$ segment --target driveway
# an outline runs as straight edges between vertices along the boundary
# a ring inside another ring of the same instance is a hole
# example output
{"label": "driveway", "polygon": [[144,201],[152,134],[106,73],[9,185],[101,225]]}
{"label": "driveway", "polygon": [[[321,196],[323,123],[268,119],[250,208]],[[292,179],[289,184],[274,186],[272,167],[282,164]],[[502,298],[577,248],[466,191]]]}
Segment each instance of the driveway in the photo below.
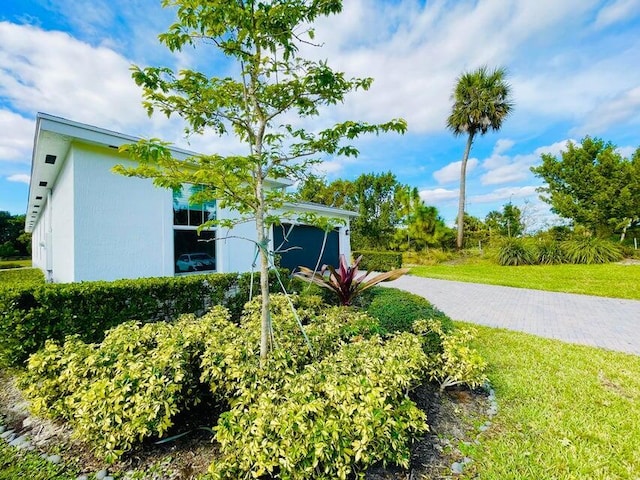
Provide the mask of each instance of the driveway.
{"label": "driveway", "polygon": [[489,285],[432,279],[406,275],[397,280],[383,284],[410,292],[424,297],[454,320],[462,320],[472,323],[514,330],[573,343],[600,347],[617,351],[640,355],[640,301],[618,299]]}

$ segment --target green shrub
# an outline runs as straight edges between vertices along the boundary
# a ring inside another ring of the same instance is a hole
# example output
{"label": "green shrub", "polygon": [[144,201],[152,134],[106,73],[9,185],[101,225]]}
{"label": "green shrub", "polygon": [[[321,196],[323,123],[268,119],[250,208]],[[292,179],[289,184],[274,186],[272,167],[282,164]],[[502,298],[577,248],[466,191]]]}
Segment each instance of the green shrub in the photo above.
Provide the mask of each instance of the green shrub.
{"label": "green shrub", "polygon": [[403,252],[402,255],[404,265],[434,265],[453,260],[457,256],[456,252],[440,249],[431,248],[423,251],[409,252]]}
{"label": "green shrub", "polygon": [[432,320],[419,320],[414,325],[414,331],[423,337],[426,344],[431,341],[429,337],[434,334],[438,336],[442,347],[441,351],[428,354],[428,365],[426,370],[430,380],[439,382],[441,391],[448,387],[459,384],[464,384],[474,388],[479,386],[486,381],[485,369],[487,364],[476,351],[470,348],[469,344],[476,334],[474,329],[457,329],[452,332],[445,331],[440,322]]}
{"label": "green shrub", "polygon": [[362,255],[362,259],[359,266],[362,270],[375,271],[383,272],[401,268],[402,266],[402,253],[398,252],[361,251],[353,251],[352,254],[353,258],[357,258]]}
{"label": "green shrub", "polygon": [[576,264],[598,264],[618,261],[622,259],[622,253],[619,246],[609,241],[595,237],[583,237],[566,241],[562,243],[562,247],[565,253],[568,262]]}
{"label": "green shrub", "polygon": [[530,244],[523,239],[519,238],[508,238],[498,249],[497,256],[497,260],[500,265],[507,266],[532,265],[536,263],[536,253]]}
{"label": "green shrub", "polygon": [[[371,296],[369,304],[365,307],[368,314],[378,319],[381,328],[384,332],[389,333],[412,331],[414,322],[418,320],[434,319],[438,321],[446,332],[453,330],[453,323],[450,318],[436,308],[427,300],[420,296],[392,288],[375,288]],[[439,338],[434,334],[430,336],[431,341],[427,345],[427,351],[437,351],[439,347]]]}
{"label": "green shrub", "polygon": [[338,270],[331,265],[324,265],[320,272],[316,272],[306,267],[300,266],[299,271],[294,274],[294,277],[332,291],[339,299],[340,306],[351,306],[358,297],[371,288],[380,283],[394,280],[407,273],[410,269],[400,269],[369,275],[370,272],[361,273],[358,266],[363,257],[358,257],[351,266],[347,263],[345,255],[341,255]]}
{"label": "green shrub", "polygon": [[209,468],[214,478],[225,479],[274,477],[293,480],[351,478],[355,473],[360,479],[367,467],[378,462],[395,464],[408,467],[410,455],[410,441],[417,434],[427,430],[425,415],[404,393],[420,383],[427,360],[417,336],[404,333],[384,343],[377,337],[343,346],[338,352],[322,361],[308,366],[277,389],[264,389],[252,404],[239,403],[221,416],[216,430],[216,439],[220,444],[221,458]]}
{"label": "green shrub", "polygon": [[[271,296],[271,314],[274,333],[274,348],[263,366],[259,361],[261,315],[259,297],[248,303],[239,325],[230,323],[209,335],[201,362],[202,373],[201,380],[208,385],[216,398],[224,399],[233,405],[239,401],[247,405],[265,389],[272,389],[286,382],[304,366],[338,350],[343,343],[354,337],[367,338],[380,332],[378,321],[363,313],[355,310],[336,307],[324,308],[320,311],[313,308],[297,308],[298,321],[294,316],[289,301],[298,307],[299,300],[297,296],[286,297],[280,294]],[[302,333],[298,319],[303,325],[304,331],[311,345],[311,351]]]}
{"label": "green shrub", "polygon": [[[262,366],[259,359],[260,327],[260,298],[248,303],[239,322],[233,322],[226,308],[218,306],[199,319],[189,313],[174,323],[161,322],[142,324],[130,321],[108,331],[100,344],[88,344],[73,336],[62,346],[47,341],[44,349],[30,357],[21,385],[35,413],[65,420],[73,427],[75,436],[89,443],[97,453],[112,461],[143,439],[162,437],[172,425],[176,415],[201,401],[205,385],[210,388],[207,396],[230,409],[220,417],[215,430],[222,458],[210,468],[216,478],[256,478],[269,474],[285,479],[324,479],[360,477],[368,466],[379,462],[408,466],[410,442],[415,435],[426,430],[425,416],[406,395],[421,382],[429,363],[423,347],[424,339],[406,332],[382,341],[378,320],[353,308],[326,307],[318,298],[276,295],[271,298],[273,327],[273,352]],[[312,349],[299,330],[303,327]]]}
{"label": "green shrub", "polygon": [[30,357],[26,372],[19,383],[26,397],[30,399],[32,412],[37,415],[66,419],[73,428],[74,436],[90,444],[94,450],[108,461],[114,460],[138,442],[149,437],[161,437],[173,424],[173,418],[183,410],[198,403],[199,363],[206,335],[229,322],[228,311],[222,307],[217,307],[199,319],[187,314],[174,324],[163,322],[144,324],[128,322],[108,331],[103,342],[98,345],[86,344],[72,337],[61,348],[49,341],[44,349]]}
{"label": "green shrub", "polygon": [[565,253],[560,243],[554,240],[545,240],[536,244],[536,250],[537,263],[544,265],[561,264],[566,262],[566,258]]}
{"label": "green shrub", "polygon": [[[184,313],[203,313],[208,307],[219,304],[227,306],[234,318],[238,318],[249,295],[250,274],[212,274],[205,275],[127,280],[111,282],[88,282],[65,284],[46,284],[25,286],[0,290],[0,365],[20,365],[28,356],[44,346],[46,340],[50,339],[62,342],[68,335],[77,335],[82,341],[90,343],[101,342],[105,331],[127,321],[134,320],[145,322],[174,319]],[[279,290],[274,271],[270,273],[270,283],[274,291]],[[254,292],[259,291],[257,274],[254,278]],[[287,283],[286,275],[281,275]]]}

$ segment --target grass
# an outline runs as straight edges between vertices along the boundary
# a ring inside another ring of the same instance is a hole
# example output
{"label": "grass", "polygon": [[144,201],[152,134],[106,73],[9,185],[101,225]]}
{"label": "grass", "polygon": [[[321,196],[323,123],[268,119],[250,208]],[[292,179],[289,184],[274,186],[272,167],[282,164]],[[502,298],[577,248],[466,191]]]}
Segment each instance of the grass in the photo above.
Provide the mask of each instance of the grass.
{"label": "grass", "polygon": [[24,269],[18,269],[0,270],[0,289],[13,286],[20,287],[26,286],[34,284],[44,283],[44,274],[40,269],[34,268],[28,268]]}
{"label": "grass", "polygon": [[412,268],[410,274],[431,278],[517,287],[560,292],[585,294],[616,298],[635,299],[640,300],[640,265],[605,264],[595,265],[572,265],[568,264],[552,265],[500,266],[486,259],[471,258],[460,263],[429,266],[420,266]]}
{"label": "grass", "polygon": [[498,396],[499,410],[491,428],[482,435],[481,445],[474,456],[475,461],[466,478],[472,478],[475,473],[483,480],[534,479],[623,479],[638,480],[640,474],[640,357],[589,347],[577,346],[520,333],[477,326],[478,334],[475,346],[489,363],[489,376]]}
{"label": "grass", "polygon": [[9,446],[3,439],[0,443],[0,480],[14,480],[18,479],[43,480],[75,480],[79,474],[70,471],[65,467],[61,465],[55,465],[41,458],[38,453],[32,452],[21,451]]}
{"label": "grass", "polygon": [[0,260],[0,270],[9,269],[31,267],[32,263],[31,259],[24,260]]}

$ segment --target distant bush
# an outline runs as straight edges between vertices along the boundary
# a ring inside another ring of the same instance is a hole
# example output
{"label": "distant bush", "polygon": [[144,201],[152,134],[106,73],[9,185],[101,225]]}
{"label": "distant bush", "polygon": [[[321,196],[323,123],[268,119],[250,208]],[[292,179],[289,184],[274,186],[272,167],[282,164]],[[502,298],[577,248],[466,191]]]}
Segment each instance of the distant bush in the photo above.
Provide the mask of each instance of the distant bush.
{"label": "distant bush", "polygon": [[[173,319],[184,313],[202,313],[212,305],[225,305],[230,309],[232,316],[238,318],[249,295],[250,274],[211,274],[207,275],[122,280],[111,282],[87,282],[64,284],[51,284],[25,285],[0,290],[0,365],[19,365],[32,353],[43,347],[47,339],[62,341],[69,335],[77,335],[83,341],[92,343],[102,341],[105,331],[129,320],[144,322]],[[273,291],[279,291],[274,272],[271,272],[270,281]],[[256,275],[254,292],[259,291]],[[284,273],[283,279],[288,282]]]}
{"label": "distant bush", "polygon": [[509,238],[504,241],[497,251],[497,261],[500,265],[507,266],[530,265],[537,263],[536,253],[534,249],[526,240],[519,238]]}
{"label": "distant bush", "polygon": [[362,255],[363,258],[359,264],[360,270],[377,271],[383,272],[401,268],[402,266],[402,253],[396,252],[364,251],[353,251],[351,256],[355,259]]}
{"label": "distant bush", "polygon": [[545,240],[536,244],[535,248],[535,252],[537,260],[537,263],[545,265],[558,264],[566,263],[566,255],[562,247],[561,243],[554,240]]}
{"label": "distant bush", "polygon": [[455,259],[457,255],[457,252],[431,248],[427,250],[412,252],[402,252],[403,260],[403,264],[408,265],[434,265]]}
{"label": "distant bush", "polygon": [[562,247],[565,253],[568,262],[578,264],[598,264],[618,261],[622,259],[622,252],[620,247],[612,242],[595,237],[582,237],[566,241],[562,243]]}

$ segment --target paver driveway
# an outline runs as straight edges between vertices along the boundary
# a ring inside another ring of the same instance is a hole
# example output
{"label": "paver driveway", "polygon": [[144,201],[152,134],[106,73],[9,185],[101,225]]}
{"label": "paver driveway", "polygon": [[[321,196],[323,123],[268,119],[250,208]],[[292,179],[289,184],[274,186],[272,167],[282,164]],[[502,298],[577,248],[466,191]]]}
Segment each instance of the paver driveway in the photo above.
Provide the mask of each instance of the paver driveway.
{"label": "paver driveway", "polygon": [[545,337],[640,355],[640,301],[618,299],[470,283],[432,279],[407,275],[383,285],[399,288],[424,297],[454,320],[461,320],[473,323],[525,332]]}

